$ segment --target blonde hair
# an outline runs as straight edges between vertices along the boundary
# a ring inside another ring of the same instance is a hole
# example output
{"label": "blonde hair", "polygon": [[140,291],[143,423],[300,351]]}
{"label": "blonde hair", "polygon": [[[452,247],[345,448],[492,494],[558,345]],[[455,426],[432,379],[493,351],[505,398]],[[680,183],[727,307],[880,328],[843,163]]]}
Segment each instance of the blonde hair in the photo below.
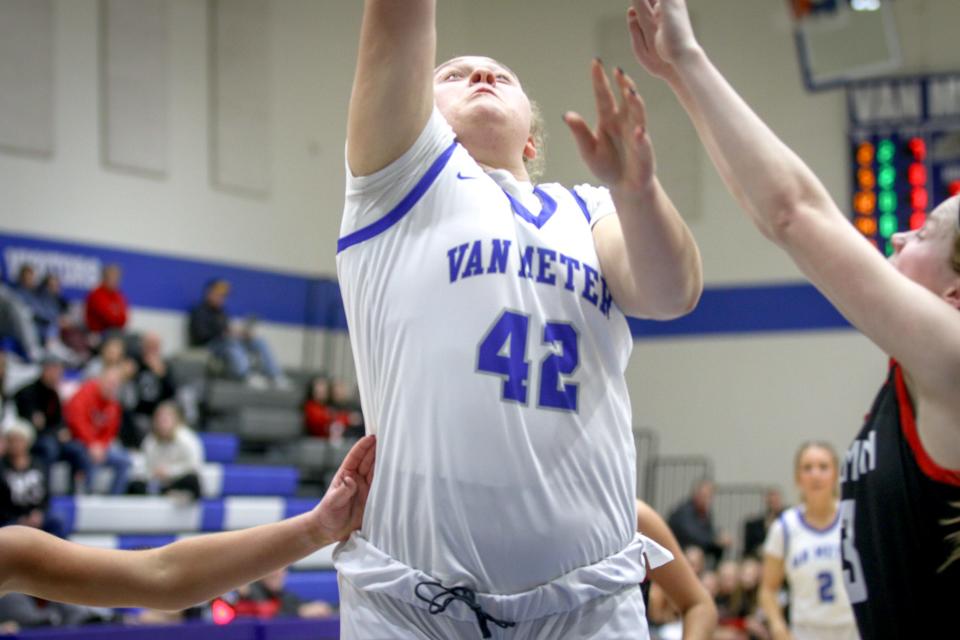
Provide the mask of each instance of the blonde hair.
{"label": "blonde hair", "polygon": [[538,103],[531,99],[530,101],[531,115],[531,124],[530,131],[537,153],[536,157],[532,159],[524,157],[524,164],[531,182],[536,183],[543,175],[546,163],[545,148],[546,137],[545,124],[541,108]]}

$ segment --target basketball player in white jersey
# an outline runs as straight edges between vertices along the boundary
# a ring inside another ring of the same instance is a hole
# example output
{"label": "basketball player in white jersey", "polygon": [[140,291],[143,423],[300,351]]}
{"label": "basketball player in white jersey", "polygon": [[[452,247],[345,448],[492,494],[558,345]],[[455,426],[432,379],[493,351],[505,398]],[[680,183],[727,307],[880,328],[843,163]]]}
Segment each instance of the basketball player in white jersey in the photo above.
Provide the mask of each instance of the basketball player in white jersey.
{"label": "basketball player in white jersey", "polygon": [[650,567],[668,561],[669,553],[635,533],[635,466],[630,407],[624,375],[632,342],[624,314],[669,319],[690,311],[701,293],[700,257],[692,236],[656,179],[643,106],[627,77],[617,72],[614,93],[598,60],[591,70],[599,115],[596,131],[574,113],[566,116],[587,165],[606,187],[533,185],[526,164],[539,156],[533,110],[516,74],[497,60],[470,55],[436,65],[435,0],[366,0],[348,125],[346,198],[337,262],[366,422],[378,436],[378,469],[363,530],[338,550],[344,638],[643,637],[646,627],[639,585]]}
{"label": "basketball player in white jersey", "polygon": [[[802,445],[795,456],[795,477],[802,501],[801,505],[786,510],[771,525],[764,547],[763,575],[760,591],[760,602],[769,622],[774,640],[859,640],[852,608],[843,585],[839,507],[837,499],[839,472],[837,455],[827,443],[813,442]],[[785,578],[789,586],[790,602],[790,624],[788,629],[779,600],[779,594]]]}

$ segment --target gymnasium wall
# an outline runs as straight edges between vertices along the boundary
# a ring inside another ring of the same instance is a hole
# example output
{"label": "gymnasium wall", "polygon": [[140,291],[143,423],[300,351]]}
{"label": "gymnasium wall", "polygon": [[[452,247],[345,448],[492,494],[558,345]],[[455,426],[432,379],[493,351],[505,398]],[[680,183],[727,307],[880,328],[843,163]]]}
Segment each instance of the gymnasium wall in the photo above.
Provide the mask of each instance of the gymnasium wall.
{"label": "gymnasium wall", "polygon": [[[88,0],[4,0],[11,5],[49,5],[48,41],[32,37],[35,82],[29,95],[47,96],[46,108],[27,113],[19,130],[34,133],[34,146],[0,145],[0,231],[12,244],[45,240],[126,252],[209,266],[195,276],[228,268],[318,284],[332,279],[343,184],[343,135],[362,3],[358,0],[155,0],[142,9],[163,17],[161,29],[129,32],[123,25],[136,23],[119,2]],[[636,74],[646,101],[662,176],[700,243],[711,303],[740,305],[736,323],[706,315],[687,334],[640,335],[628,373],[636,422],[659,430],[663,452],[712,455],[720,481],[792,484],[790,462],[795,445],[808,438],[824,438],[844,449],[884,374],[885,357],[860,336],[835,321],[818,323],[814,331],[796,330],[792,306],[812,299],[807,288],[787,286],[789,303],[757,314],[774,314],[772,325],[753,319],[753,287],[799,284],[798,271],[744,219],[722,186],[673,97],[631,62],[623,24],[624,0],[443,0],[440,4],[440,60],[461,53],[491,53],[515,69],[543,108],[548,128],[548,178],[570,183],[590,180],[559,117],[568,108],[593,115],[587,65],[595,54]],[[809,93],[802,88],[785,0],[689,0],[700,38],[719,67],[772,127],[808,161],[838,201],[848,198],[843,92]],[[950,70],[955,51],[950,26],[960,22],[960,4],[934,0],[894,2],[908,72]],[[254,305],[285,363],[324,362],[334,342],[318,323],[286,321]],[[133,326],[160,330],[173,350],[183,339],[182,311],[198,297],[200,279],[195,290],[184,285],[175,304],[155,304],[152,297],[134,310]],[[139,42],[160,52],[160,62],[136,55]],[[0,63],[0,81],[17,77],[8,60]],[[236,288],[257,287],[255,275],[238,279]]]}

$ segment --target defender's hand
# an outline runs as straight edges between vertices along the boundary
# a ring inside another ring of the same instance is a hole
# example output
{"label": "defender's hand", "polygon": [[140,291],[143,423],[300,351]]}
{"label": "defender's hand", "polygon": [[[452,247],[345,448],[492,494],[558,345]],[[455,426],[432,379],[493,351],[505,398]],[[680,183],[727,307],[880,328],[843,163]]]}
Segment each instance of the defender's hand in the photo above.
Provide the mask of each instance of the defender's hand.
{"label": "defender's hand", "polygon": [[676,77],[676,72],[672,69],[685,55],[702,50],[693,32],[688,11],[684,0],[632,0],[632,5],[628,11],[627,18],[635,55],[640,63],[653,75],[671,81]]}
{"label": "defender's hand", "polygon": [[368,435],[357,442],[351,449],[342,463],[325,495],[312,513],[320,532],[329,539],[342,541],[347,539],[352,532],[361,527],[364,510],[371,485],[373,480],[376,444],[376,436]]}

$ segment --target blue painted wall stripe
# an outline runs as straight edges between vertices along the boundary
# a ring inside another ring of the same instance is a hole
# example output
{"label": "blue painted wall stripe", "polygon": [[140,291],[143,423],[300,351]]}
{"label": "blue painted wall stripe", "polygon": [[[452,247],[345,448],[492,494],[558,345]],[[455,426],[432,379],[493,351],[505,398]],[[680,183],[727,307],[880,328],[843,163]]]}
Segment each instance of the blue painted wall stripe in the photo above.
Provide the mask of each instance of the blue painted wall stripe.
{"label": "blue painted wall stripe", "polygon": [[682,318],[668,322],[659,322],[630,319],[631,332],[637,340],[683,336],[777,332],[795,332],[851,328],[849,323],[824,296],[811,285],[804,283],[790,283],[725,287],[712,287],[705,290],[698,306],[692,313]]}
{"label": "blue painted wall stripe", "polygon": [[[235,316],[253,314],[266,321],[301,327],[345,331],[347,326],[338,284],[334,279],[308,276],[94,245],[56,241],[27,236],[0,233],[0,251],[4,258],[5,275],[9,280],[10,256],[18,250],[39,251],[97,260],[102,264],[116,262],[125,269],[123,288],[132,306],[184,313],[199,301],[204,283],[214,277],[227,277],[234,285],[228,304],[228,311]],[[692,336],[847,329],[851,326],[815,288],[804,282],[707,287],[697,309],[686,317],[668,322],[656,322],[631,319],[630,326],[634,337],[639,340]],[[68,298],[81,299],[88,293],[84,288],[65,289]]]}
{"label": "blue painted wall stripe", "polygon": [[[0,251],[3,255],[4,277],[9,281],[16,278],[16,273],[9,273],[17,251],[46,253],[56,263],[56,253],[68,258],[92,259],[102,264],[116,263],[122,266],[124,273],[121,287],[131,306],[170,311],[186,312],[200,301],[204,285],[213,278],[227,278],[233,285],[228,302],[228,312],[235,316],[255,315],[263,320],[283,324],[344,330],[346,326],[338,285],[335,280],[209,261],[183,258],[96,245],[58,241],[29,236],[0,233]],[[63,292],[69,299],[83,299],[89,290],[66,287]]]}

